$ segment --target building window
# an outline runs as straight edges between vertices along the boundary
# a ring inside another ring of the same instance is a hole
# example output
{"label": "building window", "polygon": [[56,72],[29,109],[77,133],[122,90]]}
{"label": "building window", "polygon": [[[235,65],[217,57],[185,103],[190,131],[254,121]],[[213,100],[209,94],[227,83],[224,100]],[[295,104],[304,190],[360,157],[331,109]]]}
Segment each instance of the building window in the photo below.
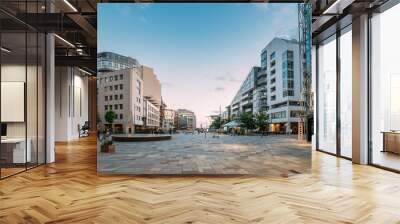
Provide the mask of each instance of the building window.
{"label": "building window", "polygon": [[274,96],[271,96],[271,101],[277,100],[276,99],[276,95],[272,95]]}
{"label": "building window", "polygon": [[290,116],[291,118],[295,118],[300,117],[304,115],[304,112],[302,111],[290,111]]}
{"label": "building window", "polygon": [[276,71],[274,68],[272,71],[271,69],[271,76],[274,75],[275,75]]}
{"label": "building window", "polygon": [[112,99],[113,101],[113,96],[111,94],[109,97],[110,102]]}
{"label": "building window", "polygon": [[123,104],[119,104],[119,107],[122,111],[123,107]]}
{"label": "building window", "polygon": [[136,86],[137,94],[140,95],[141,93],[141,82],[138,80],[137,79]]}
{"label": "building window", "polygon": [[105,105],[104,107],[107,112],[108,109],[108,105]]}
{"label": "building window", "polygon": [[270,88],[270,92],[275,92],[276,91],[276,87],[275,86]]}
{"label": "building window", "polygon": [[123,84],[120,84],[119,87],[122,91],[123,88]]}
{"label": "building window", "polygon": [[275,57],[275,52],[272,52],[270,55],[270,60],[274,59]]}
{"label": "building window", "polygon": [[294,87],[294,80],[288,80],[288,89],[293,89]]}
{"label": "building window", "polygon": [[276,63],[276,61],[274,60],[270,62],[270,67],[274,67]]}
{"label": "building window", "polygon": [[116,103],[114,106],[114,110],[117,110],[118,109],[118,105]]}
{"label": "building window", "polygon": [[279,119],[286,118],[286,111],[282,111],[280,112],[276,112],[271,114],[271,118],[274,119]]}
{"label": "building window", "polygon": [[271,84],[274,84],[276,81],[276,79],[274,78],[271,79]]}
{"label": "building window", "polygon": [[114,99],[117,100],[118,100],[118,95],[114,95]]}
{"label": "building window", "polygon": [[113,91],[113,86],[109,86],[109,90],[112,91]]}
{"label": "building window", "polygon": [[118,85],[115,85],[114,88],[116,90],[118,90]]}
{"label": "building window", "polygon": [[120,74],[119,77],[120,80],[123,80],[123,74]]}
{"label": "building window", "polygon": [[123,119],[123,114],[120,114],[119,117],[121,119]]}
{"label": "building window", "polygon": [[291,79],[295,78],[294,77],[294,71],[290,71],[290,69],[287,74],[288,74],[288,78]]}
{"label": "building window", "polygon": [[105,101],[108,101],[108,96],[105,96]]}
{"label": "building window", "polygon": [[116,81],[118,80],[118,76],[116,74],[114,77],[115,82]]}
{"label": "building window", "polygon": [[283,93],[283,97],[290,96],[294,96],[294,91],[292,90],[284,90]]}
{"label": "building window", "polygon": [[120,94],[120,99],[123,99],[123,94]]}

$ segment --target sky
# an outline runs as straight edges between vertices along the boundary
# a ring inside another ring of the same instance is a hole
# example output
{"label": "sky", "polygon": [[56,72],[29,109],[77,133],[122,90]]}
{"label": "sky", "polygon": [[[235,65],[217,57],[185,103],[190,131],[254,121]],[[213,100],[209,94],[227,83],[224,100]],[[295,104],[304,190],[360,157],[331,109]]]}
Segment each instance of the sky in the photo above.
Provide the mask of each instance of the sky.
{"label": "sky", "polygon": [[208,115],[219,114],[220,106],[222,111],[228,106],[253,66],[260,66],[260,52],[275,37],[298,38],[297,19],[297,4],[259,3],[223,3],[219,4],[211,3],[184,4],[126,3],[100,3],[98,7],[98,52],[109,51],[135,58],[142,64],[153,68],[162,86],[162,97],[168,108],[176,109],[183,108],[194,111],[197,118],[197,126],[209,126]]}

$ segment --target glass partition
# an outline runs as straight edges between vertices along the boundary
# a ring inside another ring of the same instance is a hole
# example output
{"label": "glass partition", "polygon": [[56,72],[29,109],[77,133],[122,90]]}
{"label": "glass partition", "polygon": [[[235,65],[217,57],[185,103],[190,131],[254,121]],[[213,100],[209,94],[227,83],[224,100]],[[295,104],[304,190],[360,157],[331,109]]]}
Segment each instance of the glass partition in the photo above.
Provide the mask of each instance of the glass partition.
{"label": "glass partition", "polygon": [[4,177],[26,170],[26,162],[31,162],[31,152],[29,147],[30,143],[27,144],[26,133],[27,133],[25,104],[26,90],[26,77],[27,73],[26,58],[26,32],[4,33],[1,34],[1,45],[2,49],[1,64],[1,104],[0,108],[1,112],[1,170],[1,175]]}
{"label": "glass partition", "polygon": [[318,50],[318,119],[318,149],[324,151],[331,153],[336,153],[336,93],[336,47],[336,36],[334,35],[319,45]]}
{"label": "glass partition", "polygon": [[[0,103],[1,136],[0,153],[0,178],[4,178],[36,166],[45,163],[45,50],[45,35],[26,24],[13,18],[13,17],[0,12],[0,45],[1,49],[0,66],[0,88],[1,92]],[[43,9],[39,7],[40,1],[26,3],[22,2],[15,4],[1,2],[0,6],[8,6],[20,13],[28,12],[35,13]]]}
{"label": "glass partition", "polygon": [[348,158],[352,158],[352,37],[351,26],[341,31],[340,42],[340,102],[340,151],[341,155]]}
{"label": "glass partition", "polygon": [[400,34],[396,28],[400,19],[400,3],[382,13],[374,15],[371,20],[372,38],[372,54],[371,93],[371,112],[370,116],[371,122],[371,128],[370,132],[372,143],[372,148],[371,159],[373,164],[397,170],[400,170],[400,102],[399,98],[400,94],[400,69],[398,53],[400,50]]}

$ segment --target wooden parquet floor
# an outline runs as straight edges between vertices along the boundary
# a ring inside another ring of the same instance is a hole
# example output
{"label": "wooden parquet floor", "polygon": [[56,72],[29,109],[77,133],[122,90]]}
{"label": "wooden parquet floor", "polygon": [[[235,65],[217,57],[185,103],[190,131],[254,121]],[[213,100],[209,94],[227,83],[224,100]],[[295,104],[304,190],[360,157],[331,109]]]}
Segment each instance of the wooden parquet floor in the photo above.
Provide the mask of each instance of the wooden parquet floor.
{"label": "wooden parquet floor", "polygon": [[235,223],[369,223],[373,224],[400,223],[400,175],[368,166],[353,165],[348,161],[317,152],[313,153],[312,170],[311,174],[299,174],[288,178],[280,177],[142,177],[116,176],[98,176],[96,172],[96,138],[87,138],[80,141],[57,145],[57,163],[40,167],[7,179],[0,181],[0,223],[155,223],[210,223],[214,224]]}

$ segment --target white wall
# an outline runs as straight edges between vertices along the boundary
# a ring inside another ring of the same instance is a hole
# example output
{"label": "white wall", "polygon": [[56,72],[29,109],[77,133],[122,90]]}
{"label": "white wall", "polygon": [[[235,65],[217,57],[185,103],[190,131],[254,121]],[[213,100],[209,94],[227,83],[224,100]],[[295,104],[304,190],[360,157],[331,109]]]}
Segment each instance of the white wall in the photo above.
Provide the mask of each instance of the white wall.
{"label": "white wall", "polygon": [[55,92],[55,141],[67,141],[79,138],[78,125],[82,126],[88,119],[88,78],[81,72],[75,68],[69,67],[56,67]]}

